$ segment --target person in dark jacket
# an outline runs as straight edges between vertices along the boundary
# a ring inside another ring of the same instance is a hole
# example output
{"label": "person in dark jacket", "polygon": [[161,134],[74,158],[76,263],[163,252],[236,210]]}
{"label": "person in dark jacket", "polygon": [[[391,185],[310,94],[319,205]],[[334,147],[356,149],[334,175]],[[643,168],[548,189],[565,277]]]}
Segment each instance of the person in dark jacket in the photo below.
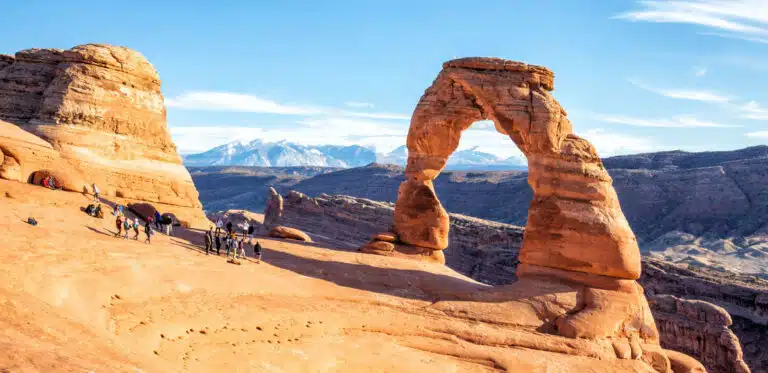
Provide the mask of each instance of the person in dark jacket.
{"label": "person in dark jacket", "polygon": [[159,230],[160,230],[161,216],[161,214],[156,210],[154,213],[154,218],[155,228]]}
{"label": "person in dark jacket", "polygon": [[232,233],[232,222],[230,221],[228,221],[226,225],[227,231],[230,236]]}
{"label": "person in dark jacket", "polygon": [[262,255],[262,251],[263,251],[262,247],[259,242],[257,240],[254,246],[254,258],[258,264],[259,263],[260,263]]}
{"label": "person in dark jacket", "polygon": [[221,244],[221,240],[219,235],[217,234],[215,238],[216,249],[217,251],[217,255],[220,255]]}
{"label": "person in dark jacket", "polygon": [[144,231],[146,235],[145,243],[151,243],[151,236],[152,232],[151,227],[149,222],[146,222],[145,224]]}

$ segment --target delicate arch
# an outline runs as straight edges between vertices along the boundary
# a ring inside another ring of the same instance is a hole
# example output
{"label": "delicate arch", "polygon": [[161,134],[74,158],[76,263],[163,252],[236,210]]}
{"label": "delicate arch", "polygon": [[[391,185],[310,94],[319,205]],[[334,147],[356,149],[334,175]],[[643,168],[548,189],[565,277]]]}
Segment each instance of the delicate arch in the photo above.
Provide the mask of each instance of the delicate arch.
{"label": "delicate arch", "polygon": [[621,210],[611,179],[592,145],[574,134],[566,113],[550,93],[553,88],[553,74],[547,68],[493,58],[467,58],[446,62],[437,78],[420,99],[412,117],[407,142],[409,153],[405,180],[398,190],[393,229],[399,243],[419,248],[424,252],[444,250],[448,245],[449,218],[436,195],[432,183],[458,146],[462,132],[479,120],[492,120],[499,132],[507,134],[528,158],[529,182],[534,194],[529,210],[523,245],[520,256],[523,271],[542,267],[589,273],[625,279],[637,279],[640,273],[640,255],[635,238]]}

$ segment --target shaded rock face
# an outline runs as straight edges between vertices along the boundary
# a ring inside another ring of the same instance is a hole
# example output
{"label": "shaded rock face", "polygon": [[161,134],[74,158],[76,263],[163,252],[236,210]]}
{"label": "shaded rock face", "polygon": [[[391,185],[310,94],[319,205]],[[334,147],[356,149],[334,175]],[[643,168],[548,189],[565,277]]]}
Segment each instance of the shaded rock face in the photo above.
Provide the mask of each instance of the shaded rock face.
{"label": "shaded rock face", "polygon": [[546,68],[498,59],[470,58],[449,61],[422,97],[413,114],[407,141],[409,160],[405,171],[406,179],[400,186],[395,210],[394,231],[403,243],[435,250],[447,248],[448,228],[448,215],[437,198],[432,182],[445,166],[448,158],[458,147],[461,133],[478,120],[492,120],[500,133],[507,134],[526,156],[529,164],[529,183],[533,191],[520,261],[526,264],[632,280],[640,276],[640,255],[636,240],[622,212],[610,178],[591,143],[573,134],[565,112],[549,92],[553,89],[553,74]]}
{"label": "shaded rock face", "polygon": [[722,308],[707,302],[696,300],[689,300],[669,295],[660,295],[649,298],[650,304],[662,337],[662,344],[667,348],[684,352],[693,356],[697,356],[709,372],[749,373],[750,369],[744,361],[741,346],[737,337],[729,327],[733,324],[730,315]]}
{"label": "shaded rock face", "polygon": [[203,218],[197,192],[187,171],[182,165],[166,124],[166,113],[158,75],[150,63],[140,54],[128,48],[94,44],[87,44],[67,50],[47,49],[31,49],[18,52],[13,59],[0,58],[0,119],[13,123],[48,142],[68,164],[80,173],[88,176],[87,186],[95,182],[100,188],[103,195],[170,205],[176,210],[187,208],[194,219]]}

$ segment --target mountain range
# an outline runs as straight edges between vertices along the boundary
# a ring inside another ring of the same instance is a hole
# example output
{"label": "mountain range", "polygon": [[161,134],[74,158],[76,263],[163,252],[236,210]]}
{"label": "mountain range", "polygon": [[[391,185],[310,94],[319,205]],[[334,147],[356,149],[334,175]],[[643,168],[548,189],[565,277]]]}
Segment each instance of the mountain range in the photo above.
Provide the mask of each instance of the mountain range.
{"label": "mountain range", "polygon": [[[271,167],[332,167],[345,168],[360,167],[372,163],[392,164],[402,166],[406,164],[408,154],[407,147],[403,145],[387,153],[377,153],[374,149],[358,145],[343,146],[339,145],[322,145],[316,146],[296,144],[284,140],[277,142],[265,142],[257,139],[250,142],[237,141],[218,146],[201,153],[185,155],[183,159],[186,166],[248,166]],[[526,168],[525,160],[517,157],[501,158],[493,154],[481,151],[477,147],[457,151],[450,157],[446,169],[451,170],[461,169],[466,170],[480,169],[487,170],[521,170]]]}

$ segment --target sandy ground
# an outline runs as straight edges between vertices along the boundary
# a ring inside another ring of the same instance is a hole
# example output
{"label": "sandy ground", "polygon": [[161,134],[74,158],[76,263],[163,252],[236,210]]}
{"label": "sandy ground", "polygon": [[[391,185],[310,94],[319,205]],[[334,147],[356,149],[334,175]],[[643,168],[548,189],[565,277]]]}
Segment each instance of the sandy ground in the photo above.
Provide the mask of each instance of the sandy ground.
{"label": "sandy ground", "polygon": [[[440,298],[462,300],[461,296],[491,289],[442,266],[338,250],[321,244],[305,244],[259,237],[265,248],[262,264],[247,259],[240,265],[228,264],[223,255],[207,255],[201,250],[202,231],[176,229],[177,238],[156,234],[151,244],[145,244],[143,231],[138,240],[114,238],[114,221],[108,212],[104,220],[89,217],[79,209],[89,203],[86,196],[0,180],[0,372],[421,372],[580,372],[647,371],[648,367],[632,360],[599,361],[595,358],[517,348],[504,341],[510,336],[510,326],[500,322],[482,322],[463,311],[452,313],[433,307]],[[467,305],[490,320],[503,311],[504,301],[484,308]],[[31,215],[40,223],[33,227],[24,221]],[[563,349],[577,343],[564,339]]]}

